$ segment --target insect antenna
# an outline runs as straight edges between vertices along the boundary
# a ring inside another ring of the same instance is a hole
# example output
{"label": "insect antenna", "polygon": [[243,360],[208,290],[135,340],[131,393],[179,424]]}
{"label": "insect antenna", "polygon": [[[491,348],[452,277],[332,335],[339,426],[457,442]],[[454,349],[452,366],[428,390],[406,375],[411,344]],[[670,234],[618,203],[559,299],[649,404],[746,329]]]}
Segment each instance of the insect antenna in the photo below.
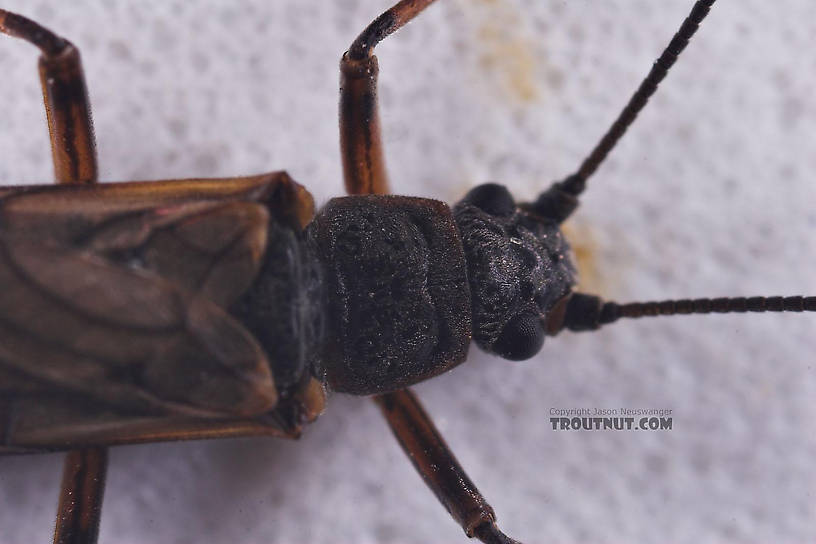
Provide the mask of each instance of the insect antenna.
{"label": "insect antenna", "polygon": [[577,332],[597,329],[601,326],[612,323],[622,318],[634,318],[675,315],[723,313],[768,312],[816,312],[816,296],[730,297],[664,300],[660,301],[636,302],[621,304],[611,301],[603,301],[600,297],[581,293],[574,293],[560,302],[558,306],[548,319],[547,326],[549,334],[554,334],[561,330],[566,329]]}
{"label": "insect antenna", "polygon": [[688,43],[709,11],[715,0],[698,0],[668,45],[653,65],[650,71],[613,123],[592,151],[581,164],[578,170],[561,181],[553,183],[548,189],[541,193],[537,200],[531,206],[540,215],[561,222],[567,218],[578,206],[578,197],[585,189],[587,180],[597,169],[624,134],[646,104]]}

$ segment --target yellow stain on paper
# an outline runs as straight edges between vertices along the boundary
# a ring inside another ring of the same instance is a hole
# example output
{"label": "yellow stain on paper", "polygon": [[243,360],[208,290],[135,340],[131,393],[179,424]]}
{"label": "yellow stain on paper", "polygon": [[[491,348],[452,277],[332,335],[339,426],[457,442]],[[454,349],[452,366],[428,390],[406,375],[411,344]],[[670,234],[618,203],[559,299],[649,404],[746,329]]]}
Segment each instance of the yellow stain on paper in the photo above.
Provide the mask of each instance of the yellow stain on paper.
{"label": "yellow stain on paper", "polygon": [[494,0],[477,0],[469,13],[476,13],[479,7],[483,7],[482,13],[478,13],[479,21],[476,26],[476,38],[479,45],[478,62],[481,70],[485,72],[486,76],[500,83],[504,93],[514,100],[523,103],[530,103],[539,99],[541,92],[536,80],[537,66],[537,56],[533,40],[529,36],[529,31],[520,13],[512,6],[507,3]]}

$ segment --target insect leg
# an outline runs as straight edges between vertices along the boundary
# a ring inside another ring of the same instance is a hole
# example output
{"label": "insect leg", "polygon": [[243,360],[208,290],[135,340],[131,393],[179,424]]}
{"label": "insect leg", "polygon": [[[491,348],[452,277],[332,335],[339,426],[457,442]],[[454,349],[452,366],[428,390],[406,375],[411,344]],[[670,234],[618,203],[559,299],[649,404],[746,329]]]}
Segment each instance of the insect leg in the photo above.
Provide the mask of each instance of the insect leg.
{"label": "insect leg", "polygon": [[506,536],[496,527],[494,511],[464,471],[414,394],[409,389],[374,397],[398,441],[426,483],[452,516],[463,528],[469,537],[475,537],[488,544],[509,544],[517,542]]}
{"label": "insect leg", "polygon": [[[56,182],[69,184],[96,183],[98,175],[95,141],[86,85],[78,49],[71,43],[25,17],[0,9],[0,32],[26,40],[40,49],[39,70],[49,128]],[[54,539],[54,543],[95,543],[97,539],[107,465],[107,448],[91,448],[72,451],[66,455]]]}
{"label": "insect leg", "polygon": [[108,458],[106,448],[89,448],[68,453],[65,459],[62,487],[59,503],[54,538],[54,544],[92,544],[97,542],[100,516]]}
{"label": "insect leg", "polygon": [[95,142],[87,91],[78,49],[71,43],[25,17],[0,9],[0,32],[26,40],[40,49],[39,69],[50,134],[55,175],[58,183],[92,183],[96,181],[98,173]]}
{"label": "insect leg", "polygon": [[341,84],[340,115],[341,151],[346,189],[351,194],[388,194],[388,185],[381,136],[377,100],[378,61],[373,52],[374,46],[386,37],[408,23],[435,0],[402,0],[378,17],[361,33],[341,59]]}

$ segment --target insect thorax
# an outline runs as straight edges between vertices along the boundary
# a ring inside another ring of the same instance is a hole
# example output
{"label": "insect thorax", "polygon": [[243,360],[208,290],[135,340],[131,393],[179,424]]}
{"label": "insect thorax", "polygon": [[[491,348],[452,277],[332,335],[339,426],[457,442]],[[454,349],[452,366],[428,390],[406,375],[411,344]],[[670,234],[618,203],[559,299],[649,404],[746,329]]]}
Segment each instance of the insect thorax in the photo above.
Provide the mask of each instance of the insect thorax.
{"label": "insect thorax", "polygon": [[436,375],[462,362],[466,355],[471,333],[470,318],[470,299],[462,248],[450,208],[442,202],[418,198],[370,195],[332,199],[319,213],[306,232],[323,265],[328,297],[327,339],[316,366],[330,387],[338,391],[356,394],[370,394],[399,389]]}

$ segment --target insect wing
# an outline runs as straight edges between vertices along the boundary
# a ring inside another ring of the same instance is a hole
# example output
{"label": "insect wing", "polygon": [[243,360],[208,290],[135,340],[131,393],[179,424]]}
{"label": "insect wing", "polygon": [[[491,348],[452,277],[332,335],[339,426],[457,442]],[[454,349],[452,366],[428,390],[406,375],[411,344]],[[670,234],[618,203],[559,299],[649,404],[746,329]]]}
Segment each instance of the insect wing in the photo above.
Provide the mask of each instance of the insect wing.
{"label": "insect wing", "polygon": [[0,365],[50,385],[52,389],[80,392],[92,398],[133,411],[146,413],[231,414],[259,413],[275,404],[275,392],[265,355],[249,333],[216,304],[201,296],[191,295],[153,273],[118,266],[87,252],[39,244],[5,235],[0,238],[0,279],[5,287],[0,297]]}
{"label": "insect wing", "polygon": [[[268,209],[255,202],[290,191],[296,203],[310,205],[310,199],[298,199],[298,188],[283,174],[228,180],[194,180],[86,188],[62,187],[6,190],[2,196],[2,231],[0,235],[0,276],[5,287],[0,297],[0,398],[18,426],[33,418],[31,408],[62,413],[85,402],[100,403],[94,410],[82,410],[84,422],[88,413],[97,414],[95,422],[127,415],[235,416],[261,413],[274,405],[276,394],[266,358],[252,336],[223,309],[253,281],[264,248]],[[69,395],[71,403],[41,401]]]}

